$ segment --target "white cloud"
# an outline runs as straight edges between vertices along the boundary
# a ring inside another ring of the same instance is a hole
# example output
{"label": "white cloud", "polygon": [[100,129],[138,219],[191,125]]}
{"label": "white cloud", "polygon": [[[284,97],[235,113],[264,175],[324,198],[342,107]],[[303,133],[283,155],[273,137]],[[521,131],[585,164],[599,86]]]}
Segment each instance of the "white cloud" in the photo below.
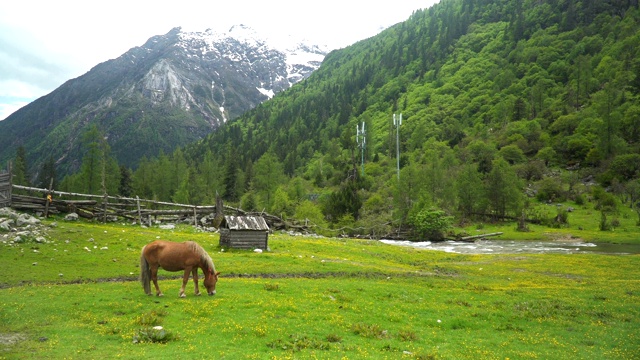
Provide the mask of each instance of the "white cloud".
{"label": "white cloud", "polygon": [[7,101],[5,102],[1,102],[0,105],[0,121],[4,120],[5,119],[10,115],[21,108],[22,107],[28,104],[31,101],[13,102],[14,103]]}

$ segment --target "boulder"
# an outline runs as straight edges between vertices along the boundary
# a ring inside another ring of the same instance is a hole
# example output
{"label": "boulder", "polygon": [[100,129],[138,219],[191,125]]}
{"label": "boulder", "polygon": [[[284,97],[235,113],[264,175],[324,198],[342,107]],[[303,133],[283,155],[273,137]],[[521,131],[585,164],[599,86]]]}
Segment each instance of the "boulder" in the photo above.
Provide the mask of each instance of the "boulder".
{"label": "boulder", "polygon": [[79,217],[77,213],[73,212],[74,213],[70,213],[65,216],[64,220],[69,221],[77,221]]}
{"label": "boulder", "polygon": [[24,213],[18,215],[16,221],[16,225],[19,227],[23,227],[29,225],[36,225],[40,224],[40,220],[28,214]]}

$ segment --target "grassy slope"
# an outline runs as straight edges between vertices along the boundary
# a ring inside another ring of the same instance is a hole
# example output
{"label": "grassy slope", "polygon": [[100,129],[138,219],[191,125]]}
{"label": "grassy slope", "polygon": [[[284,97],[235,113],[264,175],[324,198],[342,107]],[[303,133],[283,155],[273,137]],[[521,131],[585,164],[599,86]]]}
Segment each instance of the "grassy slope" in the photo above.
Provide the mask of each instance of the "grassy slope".
{"label": "grassy slope", "polygon": [[[49,231],[50,244],[0,245],[0,283],[6,286],[0,290],[0,358],[139,358],[143,357],[238,358],[433,358],[446,359],[543,358],[547,359],[584,358],[633,359],[640,355],[640,282],[640,256],[567,255],[481,256],[459,255],[389,246],[370,241],[308,238],[274,235],[270,237],[271,252],[219,251],[217,234],[195,233],[189,226],[170,231],[115,224],[60,223]],[[110,282],[92,280],[113,278],[136,280],[140,247],[158,237],[175,241],[196,240],[206,248],[223,274],[216,297],[193,297],[190,283],[186,300],[177,297],[181,281],[173,279],[160,280],[165,298],[145,297],[138,281]],[[160,324],[175,337],[166,343],[132,343],[141,329]],[[11,337],[24,339],[14,344],[8,344]]]}
{"label": "grassy slope", "polygon": [[580,205],[570,202],[559,204],[543,204],[535,202],[531,211],[540,219],[552,219],[558,215],[558,209],[564,209],[573,208],[572,212],[568,213],[568,223],[558,228],[552,228],[542,225],[528,224],[529,232],[516,231],[516,223],[510,222],[475,224],[462,228],[456,228],[455,232],[465,232],[471,235],[498,232],[504,232],[500,239],[519,240],[553,240],[561,238],[572,238],[590,242],[600,242],[624,244],[640,244],[640,236],[639,215],[627,206],[619,205],[616,213],[607,215],[607,223],[616,222],[620,224],[609,231],[600,231],[601,212],[594,209],[594,204],[590,202]]}

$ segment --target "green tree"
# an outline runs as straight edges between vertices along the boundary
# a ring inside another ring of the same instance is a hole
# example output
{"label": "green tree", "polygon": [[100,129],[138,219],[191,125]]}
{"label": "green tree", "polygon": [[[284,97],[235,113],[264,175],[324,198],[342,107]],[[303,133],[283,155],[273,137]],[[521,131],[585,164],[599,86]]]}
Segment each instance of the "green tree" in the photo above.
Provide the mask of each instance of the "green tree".
{"label": "green tree", "polygon": [[508,145],[501,148],[499,152],[500,156],[511,164],[516,164],[524,162],[527,159],[523,152],[518,146],[514,145]]}
{"label": "green tree", "polygon": [[282,186],[278,186],[275,192],[273,198],[274,196],[273,204],[271,208],[272,213],[280,215],[290,215],[292,210],[292,206],[291,202],[287,193]]}
{"label": "green tree", "polygon": [[620,93],[610,81],[604,86],[603,90],[594,95],[594,106],[602,121],[602,125],[600,126],[599,147],[602,154],[608,159],[615,155],[623,146],[619,136],[620,123],[622,118],[618,106],[620,99]]}
{"label": "green tree", "polygon": [[230,147],[228,150],[228,155],[226,159],[224,175],[224,196],[226,200],[233,201],[237,201],[239,197],[239,193],[237,187],[238,177],[239,169],[238,171],[237,157]]}
{"label": "green tree", "polygon": [[488,204],[495,215],[502,217],[510,213],[516,216],[521,205],[522,201],[522,194],[520,182],[513,168],[501,157],[493,161],[491,172],[486,176],[486,193]]}
{"label": "green tree", "polygon": [[466,164],[462,169],[455,182],[458,205],[463,218],[468,218],[478,211],[481,205],[483,184],[481,176],[477,169],[477,165],[473,164]]}
{"label": "green tree", "polygon": [[56,165],[52,155],[51,154],[43,164],[40,172],[38,175],[37,186],[41,188],[48,189],[51,183],[53,189],[57,189],[57,178]]}
{"label": "green tree", "polygon": [[396,182],[396,185],[394,195],[394,209],[396,213],[395,217],[402,222],[406,221],[415,204],[419,200],[417,195],[421,193],[424,187],[424,179],[421,173],[420,167],[414,164],[409,164],[401,169],[400,174],[400,180]]}
{"label": "green tree", "polygon": [[452,217],[447,215],[444,211],[437,209],[429,208],[431,209],[423,209],[414,214],[410,218],[410,223],[413,225],[417,238],[422,240],[439,241],[444,240],[447,231],[451,226],[453,221]]}
{"label": "green tree", "polygon": [[188,170],[186,176],[183,176],[179,186],[172,197],[172,201],[176,203],[183,204],[193,204],[192,197],[192,186],[195,182],[195,176],[192,171]]}
{"label": "green tree", "polygon": [[102,134],[96,125],[92,125],[83,135],[82,140],[83,147],[85,151],[80,169],[79,190],[90,194],[101,194],[105,193],[117,194],[120,183],[120,170],[116,161],[111,155],[110,147]]}
{"label": "green tree", "polygon": [[13,168],[13,176],[12,183],[17,185],[30,186],[27,161],[26,156],[26,152],[24,146],[17,147],[15,162]]}
{"label": "green tree", "polygon": [[325,229],[327,227],[327,223],[325,219],[321,209],[318,205],[313,202],[309,200],[304,200],[297,205],[295,209],[294,216],[297,219],[311,226],[315,226],[321,230]]}
{"label": "green tree", "polygon": [[100,194],[102,189],[101,183],[103,168],[103,150],[104,138],[95,124],[88,128],[88,130],[82,135],[82,144],[84,151],[84,155],[82,159],[82,163],[80,169],[81,187],[79,191],[91,194]]}
{"label": "green tree", "polygon": [[610,171],[614,177],[621,181],[626,181],[630,180],[634,178],[640,177],[640,154],[625,154],[616,156],[611,163],[610,167]]}
{"label": "green tree", "polygon": [[274,194],[277,187],[285,182],[284,168],[281,162],[280,163],[274,152],[269,151],[256,161],[253,168],[254,172],[253,189],[264,199],[266,208],[271,209],[274,199]]}
{"label": "green tree", "polygon": [[201,184],[203,193],[203,201],[214,204],[217,193],[224,193],[223,185],[224,173],[224,169],[219,158],[215,156],[211,150],[207,149],[202,161],[198,165],[198,178]]}
{"label": "green tree", "polygon": [[358,193],[359,188],[357,180],[349,179],[339,187],[339,189],[331,193],[325,206],[324,213],[329,220],[333,222],[339,222],[344,216],[348,216],[352,220],[357,220],[362,203],[362,199]]}
{"label": "green tree", "polygon": [[252,189],[248,189],[243,195],[240,201],[240,206],[243,210],[248,211],[257,211],[258,209],[256,197],[255,193]]}
{"label": "green tree", "polygon": [[130,169],[123,165],[120,165],[120,183],[118,192],[121,196],[125,197],[129,197],[133,194],[133,190],[132,183],[133,185],[132,173]]}
{"label": "green tree", "polygon": [[153,166],[152,162],[147,159],[146,156],[143,156],[137,169],[133,174],[132,181],[132,194],[141,197],[141,198],[152,199],[154,194],[151,186],[154,176],[158,176],[153,172]]}

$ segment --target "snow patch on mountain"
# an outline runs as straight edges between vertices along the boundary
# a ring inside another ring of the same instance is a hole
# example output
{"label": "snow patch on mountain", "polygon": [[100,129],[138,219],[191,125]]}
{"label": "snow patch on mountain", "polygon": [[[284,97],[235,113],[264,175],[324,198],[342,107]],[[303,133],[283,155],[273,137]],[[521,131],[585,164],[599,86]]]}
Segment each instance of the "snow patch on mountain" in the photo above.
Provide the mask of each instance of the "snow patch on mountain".
{"label": "snow patch on mountain", "polygon": [[[225,32],[220,32],[209,29],[201,32],[186,32],[180,31],[179,36],[181,40],[180,46],[187,50],[197,49],[200,56],[224,57],[231,61],[240,63],[244,62],[253,65],[266,58],[272,60],[278,56],[282,56],[287,72],[287,80],[290,86],[309,76],[311,72],[319,67],[328,52],[328,47],[311,44],[303,39],[297,39],[293,36],[277,38],[270,38],[260,35],[253,28],[243,25],[235,25]],[[263,89],[267,92],[281,90],[271,87]],[[244,50],[238,51],[228,51],[231,47]],[[279,79],[275,79],[276,84]]]}

